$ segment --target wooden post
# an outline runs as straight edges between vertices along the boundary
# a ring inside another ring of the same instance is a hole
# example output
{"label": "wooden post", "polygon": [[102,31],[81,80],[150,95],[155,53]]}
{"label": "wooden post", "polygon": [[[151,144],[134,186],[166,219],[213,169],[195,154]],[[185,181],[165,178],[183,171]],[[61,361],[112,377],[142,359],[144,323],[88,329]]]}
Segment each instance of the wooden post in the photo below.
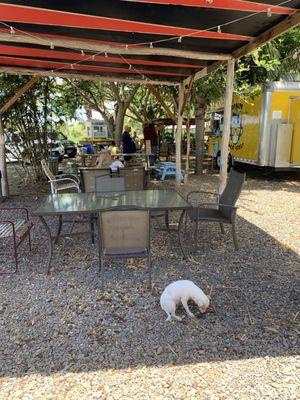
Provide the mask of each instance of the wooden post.
{"label": "wooden post", "polygon": [[7,173],[6,162],[5,141],[4,132],[1,113],[0,115],[0,170],[2,178],[1,181],[2,192],[2,196],[7,197],[9,196],[9,191]]}
{"label": "wooden post", "polygon": [[231,112],[233,93],[234,68],[235,61],[230,59],[227,63],[227,75],[226,88],[224,110],[224,116],[222,137],[221,154],[220,168],[219,181],[219,195],[223,192],[226,185],[227,177],[228,153],[228,149],[230,134],[231,116]]}
{"label": "wooden post", "polygon": [[182,134],[183,112],[182,108],[184,99],[184,85],[180,83],[179,89],[178,110],[177,128],[176,135],[176,188],[179,188],[180,186],[181,181],[180,177],[181,173],[181,148]]}

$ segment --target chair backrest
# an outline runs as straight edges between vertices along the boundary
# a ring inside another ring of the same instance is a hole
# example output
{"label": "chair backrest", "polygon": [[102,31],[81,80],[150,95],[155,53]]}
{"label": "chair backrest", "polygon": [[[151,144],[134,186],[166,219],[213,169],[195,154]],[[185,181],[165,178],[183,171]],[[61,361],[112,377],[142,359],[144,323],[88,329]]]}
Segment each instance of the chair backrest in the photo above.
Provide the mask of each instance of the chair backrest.
{"label": "chair backrest", "polygon": [[110,169],[108,168],[80,168],[80,172],[83,190],[85,192],[94,192],[95,190],[95,184],[94,180],[95,176],[108,175],[110,174]]}
{"label": "chair backrest", "polygon": [[48,164],[46,160],[42,160],[41,163],[42,168],[47,177],[50,181],[52,181],[56,179],[56,177],[52,172],[50,169]]}
{"label": "chair backrest", "polygon": [[[244,184],[245,178],[245,173],[240,173],[231,169],[227,183],[225,188],[221,196],[220,195],[219,203],[224,205],[235,206],[240,194]],[[231,212],[230,208],[220,206],[219,208],[223,215],[227,217],[231,216]]]}
{"label": "chair backrest", "polygon": [[127,168],[119,168],[119,173],[120,177],[124,176],[125,180],[125,190],[143,190],[144,188],[145,175],[144,168],[142,167],[131,167]]}
{"label": "chair backrest", "polygon": [[109,254],[134,254],[142,251],[149,252],[150,250],[150,214],[148,210],[136,208],[114,207],[116,208],[104,211],[99,214],[100,234],[101,248],[103,252],[106,249]]}
{"label": "chair backrest", "polygon": [[124,177],[116,177],[109,175],[103,175],[99,176],[95,176],[94,179],[94,191],[98,193],[110,192],[117,191],[125,191],[125,181]]}

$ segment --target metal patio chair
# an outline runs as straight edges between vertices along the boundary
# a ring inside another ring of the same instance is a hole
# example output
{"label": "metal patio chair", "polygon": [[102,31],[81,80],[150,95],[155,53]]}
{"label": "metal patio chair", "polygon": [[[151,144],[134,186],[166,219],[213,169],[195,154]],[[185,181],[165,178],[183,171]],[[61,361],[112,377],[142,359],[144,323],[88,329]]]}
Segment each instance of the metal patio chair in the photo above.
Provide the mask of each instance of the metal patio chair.
{"label": "metal patio chair", "polygon": [[94,176],[94,189],[96,193],[101,193],[119,191],[125,191],[125,179],[126,178],[117,176],[111,175],[102,175],[98,176]]}
{"label": "metal patio chair", "polygon": [[[0,207],[0,240],[12,240],[13,244],[14,257],[15,261],[15,270],[12,272],[0,272],[0,275],[16,273],[18,270],[18,253],[17,251],[22,242],[28,237],[28,241],[30,252],[31,250],[31,241],[30,232],[34,224],[29,220],[29,216],[27,208],[12,208]],[[17,212],[25,214],[22,219],[14,218]],[[8,213],[12,211],[14,216],[8,217],[3,216],[3,213]]]}
{"label": "metal patio chair", "polygon": [[127,167],[123,168],[119,168],[118,171],[119,176],[125,178],[125,190],[143,190],[145,187],[145,171],[143,167]]}
{"label": "metal patio chair", "polygon": [[94,180],[95,176],[110,175],[111,173],[110,168],[98,168],[94,167],[90,168],[91,167],[87,167],[83,168],[80,168],[80,172],[82,187],[82,191],[85,192],[94,192]]}
{"label": "metal patio chair", "polygon": [[232,232],[235,250],[239,249],[236,231],[236,214],[237,208],[235,205],[238,199],[244,184],[246,174],[231,170],[229,176],[226,187],[221,195],[216,193],[196,190],[189,193],[187,197],[188,202],[192,194],[207,194],[215,196],[217,199],[217,203],[201,203],[187,211],[186,216],[186,225],[188,219],[195,223],[195,248],[197,248],[198,223],[203,221],[219,222],[222,234],[224,234],[224,224],[230,224],[232,227]]}
{"label": "metal patio chair", "polygon": [[48,179],[50,183],[51,189],[51,193],[54,194],[58,193],[59,191],[63,191],[71,189],[76,189],[77,193],[81,192],[79,179],[78,179],[76,175],[69,175],[71,174],[65,175],[55,176],[50,169],[46,160],[42,160],[41,163],[44,172]]}
{"label": "metal patio chair", "polygon": [[98,223],[99,231],[99,271],[101,275],[101,287],[103,290],[104,284],[104,261],[105,257],[116,259],[141,258],[147,258],[148,262],[149,279],[148,277],[149,290],[152,286],[152,276],[150,250],[150,215],[149,211],[140,208],[128,207],[117,207],[109,209],[99,213]]}

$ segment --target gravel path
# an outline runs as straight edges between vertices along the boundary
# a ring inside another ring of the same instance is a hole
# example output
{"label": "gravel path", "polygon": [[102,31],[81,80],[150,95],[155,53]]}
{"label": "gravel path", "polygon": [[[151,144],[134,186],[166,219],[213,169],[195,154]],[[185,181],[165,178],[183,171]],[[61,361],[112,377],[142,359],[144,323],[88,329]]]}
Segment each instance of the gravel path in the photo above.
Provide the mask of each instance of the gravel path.
{"label": "gravel path", "polygon": [[[300,183],[296,181],[248,179],[239,201],[238,228],[241,250],[235,253],[230,233],[224,238],[215,224],[207,224],[200,227],[198,252],[190,262],[183,261],[175,237],[155,228],[152,233],[152,243],[154,270],[154,288],[151,294],[146,289],[147,274],[142,262],[116,262],[108,268],[105,293],[100,291],[97,270],[97,249],[90,244],[89,238],[80,236],[61,240],[55,251],[55,268],[49,278],[44,275],[46,247],[44,230],[37,220],[34,231],[33,250],[29,256],[27,250],[22,254],[20,274],[0,279],[0,399],[71,399],[203,399],[276,399],[297,400],[300,392],[300,312],[299,258],[300,248]],[[182,309],[183,322],[165,322],[165,315],[158,303],[163,288],[172,281],[181,278],[191,279],[212,296],[212,307],[209,313],[201,317],[194,307],[197,320],[188,319]],[[12,206],[21,205],[35,209],[49,189],[46,185],[26,189],[26,195],[13,196],[5,205]],[[191,179],[185,191],[197,188],[214,190],[217,183],[216,175]],[[1,256],[0,268],[8,268],[7,258]],[[13,191],[19,194],[22,187],[16,180]]]}

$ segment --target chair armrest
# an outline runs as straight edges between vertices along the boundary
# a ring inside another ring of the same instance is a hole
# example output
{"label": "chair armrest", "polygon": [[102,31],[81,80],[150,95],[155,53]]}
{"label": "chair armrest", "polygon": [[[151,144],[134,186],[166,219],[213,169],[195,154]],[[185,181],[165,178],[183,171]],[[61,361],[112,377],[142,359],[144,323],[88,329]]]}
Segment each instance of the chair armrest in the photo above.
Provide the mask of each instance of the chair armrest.
{"label": "chair armrest", "polygon": [[199,207],[199,208],[203,207],[208,208],[213,208],[209,206],[215,206],[213,207],[218,209],[219,207],[219,203],[198,203],[200,204],[196,204],[198,205],[194,207],[196,208]]}
{"label": "chair armrest", "polygon": [[74,183],[78,186],[79,186],[79,182],[78,182],[75,180],[71,178],[60,178],[58,179],[52,180],[52,182],[57,182],[66,181],[70,181]]}
{"label": "chair armrest", "polygon": [[[25,211],[27,220],[29,220],[29,213],[27,208],[21,207],[0,207],[0,211]],[[9,220],[8,222],[10,222]]]}
{"label": "chair armrest", "polygon": [[195,194],[207,194],[216,196],[217,200],[219,200],[220,195],[218,193],[214,192],[199,190],[192,190],[194,191],[190,191],[187,196],[187,202],[189,199],[190,195]]}
{"label": "chair armrest", "polygon": [[76,175],[72,174],[59,174],[61,175],[57,175],[56,178],[56,179],[67,178],[73,179],[77,181],[79,184],[80,182],[80,180]]}
{"label": "chair armrest", "polygon": [[233,210],[237,210],[237,207],[235,206],[228,205],[220,203],[218,203],[218,206],[227,207]]}

